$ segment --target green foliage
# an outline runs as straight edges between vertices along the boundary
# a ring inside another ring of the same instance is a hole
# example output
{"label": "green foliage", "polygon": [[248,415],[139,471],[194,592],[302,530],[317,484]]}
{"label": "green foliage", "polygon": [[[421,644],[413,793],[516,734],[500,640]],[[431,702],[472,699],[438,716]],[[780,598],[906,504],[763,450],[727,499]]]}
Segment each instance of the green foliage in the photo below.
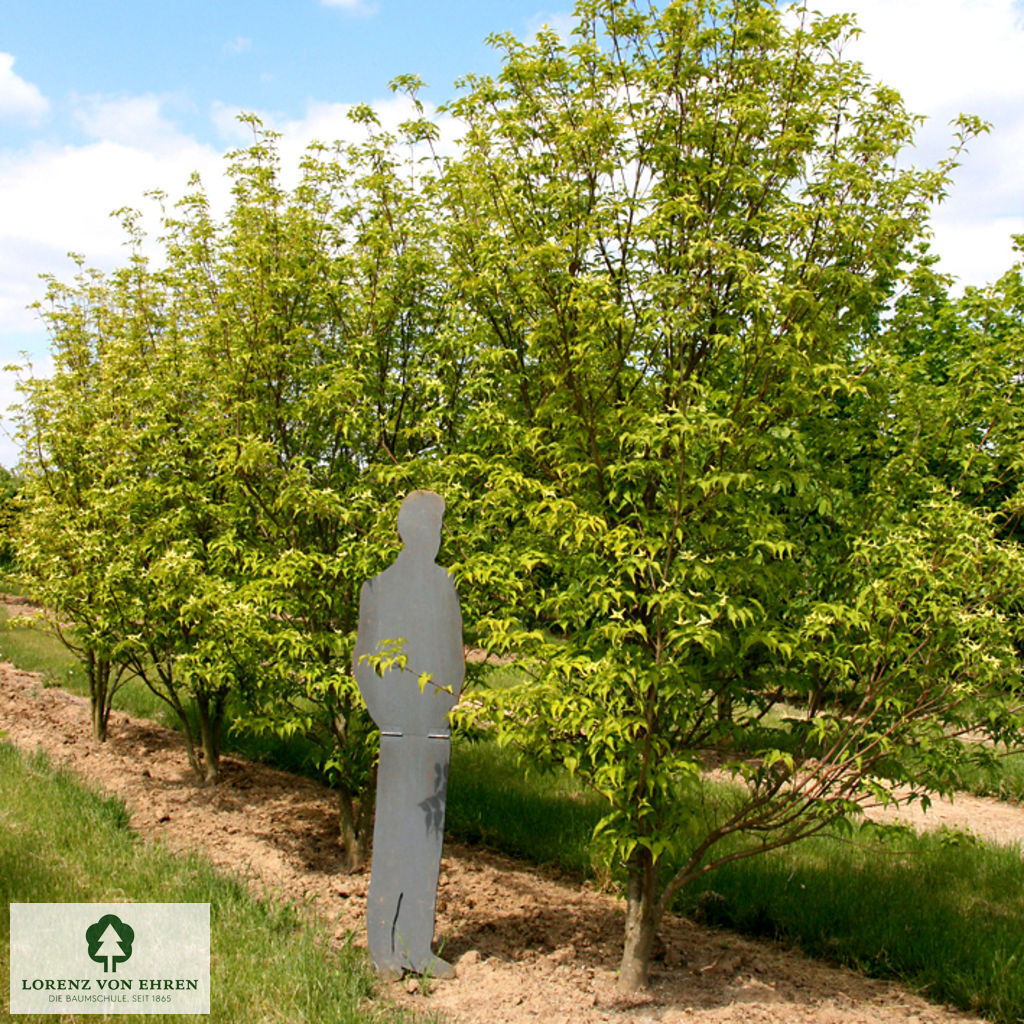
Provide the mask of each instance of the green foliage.
{"label": "green foliage", "polygon": [[397,156],[403,145],[431,134],[419,120],[404,125],[400,137],[387,135],[359,110],[368,132],[364,145],[310,146],[294,189],[282,185],[275,136],[250,117],[255,142],[230,156],[234,203],[222,222],[215,221],[200,183],[171,211],[161,206],[163,265],[157,270],[144,259],[139,214],[120,211],[133,253],[127,267],[108,276],[82,269],[71,286],[50,281],[43,315],[53,336],[54,374],[24,381],[21,432],[26,455],[26,497],[18,540],[23,584],[49,610],[55,628],[88,666],[99,662],[111,676],[107,699],[126,670],[140,678],[178,715],[197,776],[214,780],[227,708],[245,703],[237,727],[284,736],[302,731],[319,743],[321,767],[338,789],[343,831],[353,867],[364,858],[372,804],[375,734],[350,673],[359,587],[397,548],[393,519],[397,495],[429,476],[456,429],[463,358],[447,325],[447,288],[429,216],[430,177]]}
{"label": "green foliage", "polygon": [[[1002,534],[1019,541],[1023,501],[1024,462],[1024,266],[1019,259],[995,284],[982,288],[969,288],[957,299],[948,294],[948,282],[925,266],[914,276],[909,291],[897,303],[889,334],[902,368],[897,427],[903,440],[900,473],[936,475],[965,502],[996,513]],[[1015,236],[1015,249],[1024,252],[1024,236]]]}
{"label": "green foliage", "polygon": [[18,474],[0,466],[0,570],[8,571],[12,568],[14,561],[14,551],[10,536],[17,505],[17,496],[20,489],[20,479]]}
{"label": "green foliage", "polygon": [[195,206],[177,229],[173,250],[192,254],[175,291],[186,309],[199,313],[219,354],[221,400],[231,428],[218,456],[231,503],[245,510],[233,534],[234,559],[241,564],[262,630],[263,661],[243,692],[249,707],[242,727],[285,736],[300,731],[320,744],[322,768],[338,791],[342,834],[352,868],[364,861],[372,818],[377,738],[351,673],[360,586],[398,550],[394,519],[400,494],[430,471],[424,463],[446,443],[458,401],[459,356],[445,330],[446,289],[429,220],[429,181],[420,174],[415,188],[396,152],[421,134],[420,121],[403,126],[401,139],[385,134],[368,121],[368,141],[361,146],[310,147],[299,184],[289,193],[281,187],[273,134],[257,129],[256,143],[233,159],[236,205],[219,231],[208,224],[203,206]]}
{"label": "green foliage", "polygon": [[[899,158],[917,124],[893,91],[875,84],[841,52],[852,22],[750,1],[672,3],[659,10],[616,0],[583,0],[571,43],[544,32],[531,45],[501,36],[505,65],[497,80],[470,78],[450,110],[468,124],[463,156],[447,168],[453,274],[467,307],[480,381],[452,485],[467,494],[460,577],[483,613],[477,620],[483,647],[515,654],[530,683],[483,691],[466,713],[536,763],[561,763],[605,798],[608,811],[597,832],[607,864],[625,881],[629,908],[621,984],[643,984],[656,922],[677,891],[724,860],[753,855],[813,833],[907,781],[920,789],[947,786],[967,728],[1010,743],[1020,741],[1020,683],[1015,654],[1021,553],[999,542],[987,517],[952,500],[944,480],[918,474],[902,482],[908,440],[893,412],[902,375],[886,320],[895,294],[925,236],[928,208],[944,194],[957,152],[932,171],[904,168]],[[716,765],[741,784],[729,795],[712,797],[706,769]],[[701,818],[689,817],[679,794],[691,787],[709,791]],[[982,126],[967,119],[959,127],[959,145]],[[784,699],[799,711],[773,715]]]}
{"label": "green foliage", "polygon": [[[127,655],[119,646],[124,636],[123,613],[118,593],[119,584],[138,575],[134,549],[124,543],[126,521],[116,488],[123,459],[110,444],[111,432],[105,418],[121,415],[126,402],[118,351],[143,331],[152,296],[137,284],[138,262],[108,283],[100,275],[83,270],[78,258],[79,271],[73,288],[48,281],[46,319],[52,330],[53,376],[24,381],[20,436],[24,446],[22,495],[14,532],[20,585],[47,609],[51,624],[86,669],[90,684],[95,735],[104,739],[111,699],[127,667]],[[107,408],[113,392],[119,407]]]}
{"label": "green foliage", "polygon": [[542,864],[556,865],[582,878],[595,873],[591,841],[594,827],[604,814],[604,801],[563,772],[524,773],[514,753],[487,739],[475,743],[457,739],[453,744],[446,816],[446,834]]}

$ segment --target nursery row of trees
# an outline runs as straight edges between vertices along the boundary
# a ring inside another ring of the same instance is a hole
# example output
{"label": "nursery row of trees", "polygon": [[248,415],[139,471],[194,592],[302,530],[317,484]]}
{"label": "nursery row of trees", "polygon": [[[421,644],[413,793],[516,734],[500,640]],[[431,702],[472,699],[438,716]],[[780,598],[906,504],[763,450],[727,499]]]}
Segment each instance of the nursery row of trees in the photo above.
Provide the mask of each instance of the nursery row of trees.
{"label": "nursery row of trees", "polygon": [[[1024,275],[1019,264],[995,285],[954,298],[927,252],[928,216],[980,122],[960,119],[949,158],[930,170],[901,160],[917,123],[896,95],[842,55],[853,24],[760,0],[677,0],[659,9],[633,0],[579,0],[571,42],[544,30],[529,44],[503,35],[501,75],[466,79],[447,109],[465,128],[455,156],[435,154],[436,126],[421,114],[390,135],[364,106],[365,144],[309,147],[296,184],[285,186],[273,136],[253,118],[254,143],[231,156],[232,206],[216,220],[200,184],[162,214],[161,261],[146,259],[138,214],[122,211],[131,253],[122,270],[50,282],[42,312],[53,338],[53,375],[23,383],[23,496],[15,534],[19,571],[88,669],[100,739],[117,684],[137,675],[179,714],[196,774],[214,780],[225,715],[242,728],[313,736],[340,797],[342,833],[353,867],[365,857],[373,789],[374,734],[350,672],[359,585],[393,556],[398,500],[414,486],[438,489],[449,505],[443,560],[457,577],[468,639],[514,659],[522,682],[506,688],[471,687],[459,722],[517,746],[531,765],[565,765],[609,801],[595,843],[628,897],[622,987],[643,985],[658,922],[681,887],[725,860],[756,854],[826,828],[904,785],[918,796],[947,787],[978,739],[1016,745],[1023,725],[1020,661]],[[703,791],[703,816],[680,817],[681,792]]]}
{"label": "nursery row of trees", "polygon": [[17,536],[19,569],[89,673],[96,737],[104,739],[113,695],[121,681],[137,676],[178,715],[196,777],[215,781],[226,714],[243,714],[245,727],[288,735],[300,729],[318,742],[324,769],[336,785],[351,866],[363,859],[373,794],[371,728],[349,671],[359,587],[394,544],[379,522],[411,478],[409,466],[447,433],[461,367],[443,324],[446,313],[435,243],[414,186],[393,163],[396,141],[374,133],[363,147],[312,147],[293,191],[282,186],[274,137],[253,120],[256,142],[232,156],[233,206],[223,223],[215,223],[200,185],[162,219],[162,264],[158,269],[144,256],[139,214],[121,210],[131,250],[126,266],[108,276],[83,268],[70,286],[51,279],[42,310],[52,336],[53,374],[25,381],[22,417],[26,498]]}

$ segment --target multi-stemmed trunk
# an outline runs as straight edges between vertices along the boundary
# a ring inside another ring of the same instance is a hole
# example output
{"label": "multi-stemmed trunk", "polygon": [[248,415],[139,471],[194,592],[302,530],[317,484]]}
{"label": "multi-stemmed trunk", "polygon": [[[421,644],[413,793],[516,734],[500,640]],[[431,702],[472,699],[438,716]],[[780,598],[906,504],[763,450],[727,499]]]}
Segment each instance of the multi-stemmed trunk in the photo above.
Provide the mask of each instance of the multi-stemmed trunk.
{"label": "multi-stemmed trunk", "polygon": [[107,735],[107,729],[113,694],[117,687],[118,675],[109,659],[99,656],[92,650],[87,650],[84,661],[89,685],[92,732],[97,741],[105,742]]}
{"label": "multi-stemmed trunk", "polygon": [[202,754],[201,777],[204,783],[213,783],[217,781],[219,769],[220,746],[226,697],[225,691],[216,691],[212,694],[200,691],[195,696],[199,722],[199,738]]}
{"label": "multi-stemmed trunk", "polygon": [[361,869],[368,863],[373,825],[376,784],[376,772],[375,769],[359,794],[355,794],[346,785],[340,785],[338,791],[339,825],[339,844],[343,851],[343,863],[347,872],[353,872]]}

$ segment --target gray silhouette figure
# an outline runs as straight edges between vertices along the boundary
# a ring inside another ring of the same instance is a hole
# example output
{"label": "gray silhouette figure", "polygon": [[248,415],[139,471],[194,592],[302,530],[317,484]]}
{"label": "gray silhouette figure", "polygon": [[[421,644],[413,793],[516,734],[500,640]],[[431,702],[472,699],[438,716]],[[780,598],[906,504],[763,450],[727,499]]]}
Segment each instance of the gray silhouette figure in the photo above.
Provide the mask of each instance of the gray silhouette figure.
{"label": "gray silhouette figure", "polygon": [[[355,677],[371,715],[381,732],[371,873],[367,912],[368,943],[377,970],[394,976],[406,971],[443,977],[452,975],[451,966],[431,952],[444,822],[450,751],[449,713],[457,701],[464,677],[461,614],[457,594],[448,571],[434,563],[439,547],[444,501],[431,491],[414,491],[403,500],[398,517],[398,532],[405,546],[391,566],[363,585],[360,596],[358,633],[353,659]],[[406,659],[404,667],[382,663],[377,671],[368,659],[394,650],[397,640]],[[424,683],[422,673],[432,677]]]}

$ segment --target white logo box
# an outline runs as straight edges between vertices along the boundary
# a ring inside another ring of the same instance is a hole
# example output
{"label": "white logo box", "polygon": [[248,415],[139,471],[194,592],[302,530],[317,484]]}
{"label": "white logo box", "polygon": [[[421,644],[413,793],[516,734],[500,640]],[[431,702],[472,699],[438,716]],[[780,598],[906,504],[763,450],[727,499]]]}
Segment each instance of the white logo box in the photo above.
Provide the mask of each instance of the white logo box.
{"label": "white logo box", "polygon": [[105,1013],[210,1013],[210,920],[209,903],[11,903],[10,908],[10,1013],[94,1014]]}

